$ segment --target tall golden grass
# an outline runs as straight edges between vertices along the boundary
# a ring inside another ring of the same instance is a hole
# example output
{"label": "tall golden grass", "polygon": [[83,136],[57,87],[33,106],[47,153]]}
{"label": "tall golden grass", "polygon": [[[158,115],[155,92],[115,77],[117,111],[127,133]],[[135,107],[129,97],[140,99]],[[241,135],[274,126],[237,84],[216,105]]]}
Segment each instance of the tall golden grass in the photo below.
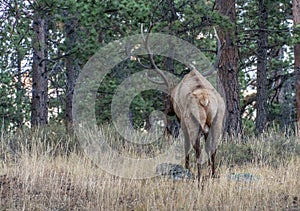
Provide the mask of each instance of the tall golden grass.
{"label": "tall golden grass", "polygon": [[[36,132],[20,131],[14,135],[9,135],[2,133],[1,139],[0,164],[0,210],[300,210],[300,146],[294,137],[277,132],[271,132],[259,138],[251,137],[235,140],[227,140],[220,144],[218,154],[218,166],[217,170],[219,177],[205,180],[203,188],[198,188],[197,180],[189,180],[175,181],[162,177],[141,180],[129,179],[123,179],[109,174],[95,165],[77,148],[73,138],[65,135],[63,130],[42,129]],[[250,175],[250,178],[238,177],[242,175]]]}

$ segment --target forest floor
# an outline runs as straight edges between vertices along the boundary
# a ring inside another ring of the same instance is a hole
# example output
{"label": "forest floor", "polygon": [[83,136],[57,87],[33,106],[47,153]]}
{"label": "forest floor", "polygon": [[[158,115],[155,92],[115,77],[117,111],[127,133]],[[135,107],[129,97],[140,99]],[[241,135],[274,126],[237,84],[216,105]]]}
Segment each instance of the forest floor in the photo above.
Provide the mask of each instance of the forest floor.
{"label": "forest floor", "polygon": [[[300,210],[300,146],[295,139],[283,137],[275,141],[273,133],[272,142],[268,141],[267,138],[245,142],[228,142],[220,144],[218,158],[218,178],[204,180],[202,188],[198,188],[197,181],[193,179],[175,181],[162,177],[141,180],[133,179],[123,179],[109,174],[97,167],[88,159],[80,153],[71,152],[67,155],[50,156],[49,150],[43,149],[37,145],[29,150],[20,150],[15,158],[7,151],[7,145],[2,142],[0,173],[0,210]],[[208,168],[204,167],[204,174],[208,173]],[[252,144],[259,141],[259,145]]]}

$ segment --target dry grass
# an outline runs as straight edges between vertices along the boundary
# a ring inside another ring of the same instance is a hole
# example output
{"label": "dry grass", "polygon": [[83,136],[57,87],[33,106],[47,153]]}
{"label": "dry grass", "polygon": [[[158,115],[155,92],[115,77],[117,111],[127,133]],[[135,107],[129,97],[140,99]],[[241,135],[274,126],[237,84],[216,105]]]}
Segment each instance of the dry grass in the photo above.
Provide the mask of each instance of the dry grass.
{"label": "dry grass", "polygon": [[[144,180],[124,179],[113,176],[100,169],[79,153],[71,152],[67,155],[60,154],[53,156],[52,149],[58,145],[32,144],[28,147],[19,147],[18,153],[9,151],[7,141],[13,139],[2,136],[2,144],[0,174],[0,210],[300,210],[300,157],[298,153],[299,145],[290,138],[281,137],[281,141],[287,144],[277,144],[279,139],[273,140],[270,136],[276,136],[272,133],[269,137],[273,142],[267,141],[265,137],[260,140],[248,140],[249,144],[239,142],[233,143],[225,143],[220,146],[219,161],[219,178],[205,180],[203,189],[197,187],[197,183],[193,180],[181,181],[174,181],[159,177]],[[230,176],[244,173],[255,175],[255,180],[236,181]],[[41,138],[30,135],[32,143],[37,140],[45,144]],[[24,137],[18,136],[17,140],[28,139],[29,136]],[[282,145],[282,154],[278,155],[276,143],[279,151]],[[290,148],[283,148],[288,144]],[[261,153],[256,155],[256,150]],[[232,150],[233,146],[238,150]],[[47,140],[47,135],[43,137]],[[238,158],[233,153],[237,154]]]}

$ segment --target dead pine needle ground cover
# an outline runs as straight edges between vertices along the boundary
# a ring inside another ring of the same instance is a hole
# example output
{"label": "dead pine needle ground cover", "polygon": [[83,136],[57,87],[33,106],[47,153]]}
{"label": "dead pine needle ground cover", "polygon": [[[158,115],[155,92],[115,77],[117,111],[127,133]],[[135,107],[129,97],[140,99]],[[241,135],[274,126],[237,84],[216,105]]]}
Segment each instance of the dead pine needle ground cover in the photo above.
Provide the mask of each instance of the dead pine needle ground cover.
{"label": "dead pine needle ground cover", "polygon": [[[142,180],[128,179],[123,179],[109,174],[97,167],[79,150],[72,150],[76,144],[72,143],[72,138],[61,135],[59,131],[52,132],[48,131],[43,131],[36,133],[28,133],[22,132],[17,135],[11,136],[2,135],[1,139],[0,188],[0,210],[300,210],[300,146],[294,137],[287,137],[274,132],[257,139],[253,138],[231,141],[224,141],[220,145],[218,153],[218,166],[217,170],[219,177],[214,179],[207,179],[204,183],[203,189],[197,187],[197,180],[180,180],[176,181],[163,177]],[[193,173],[197,169],[193,165]]]}

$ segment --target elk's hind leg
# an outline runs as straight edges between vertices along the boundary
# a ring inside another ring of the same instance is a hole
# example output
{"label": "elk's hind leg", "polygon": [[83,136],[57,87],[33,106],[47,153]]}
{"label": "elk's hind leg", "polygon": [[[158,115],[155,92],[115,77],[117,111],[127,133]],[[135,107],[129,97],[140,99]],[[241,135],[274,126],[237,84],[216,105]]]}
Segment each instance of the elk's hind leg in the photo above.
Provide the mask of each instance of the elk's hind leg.
{"label": "elk's hind leg", "polygon": [[215,151],[211,153],[211,177],[214,178],[215,178],[215,172],[216,166],[215,168],[215,163],[216,149]]}
{"label": "elk's hind leg", "polygon": [[185,139],[184,143],[185,155],[185,168],[189,170],[190,170],[189,165],[189,154],[191,147],[190,139],[189,135],[188,130],[184,122],[182,124],[182,128],[184,135],[184,139]]}
{"label": "elk's hind leg", "polygon": [[194,149],[197,151],[198,150],[199,159],[197,158],[198,161],[200,158],[200,152],[198,149],[200,148],[200,143],[196,143],[198,142],[199,131],[201,131],[201,128],[198,122],[192,120],[194,119],[189,116],[190,115],[186,115],[186,117],[182,123],[182,129],[184,134],[185,142],[184,147],[185,145],[185,166],[188,170],[189,168],[189,154],[191,149],[191,145],[193,145]]}
{"label": "elk's hind leg", "polygon": [[[215,162],[216,150],[217,152],[216,148],[214,151],[210,151],[208,155],[209,156],[208,159],[208,166],[212,167],[211,168],[211,177],[214,178],[215,176],[215,171],[216,169]],[[205,141],[207,137],[205,135]]]}
{"label": "elk's hind leg", "polygon": [[197,168],[198,174],[197,176],[198,178],[199,183],[201,179],[201,157],[200,159],[201,153],[200,138],[200,133],[198,137],[199,138],[197,138],[193,147],[194,147],[195,151],[196,158]]}
{"label": "elk's hind leg", "polygon": [[190,170],[189,165],[189,153],[187,153],[185,159],[185,168],[189,170]]}
{"label": "elk's hind leg", "polygon": [[220,137],[221,139],[222,134],[224,110],[219,110],[213,121],[207,136],[206,135],[206,140],[205,149],[209,156],[211,169],[211,175],[212,177],[216,177],[216,165],[215,167],[216,158],[215,160],[217,149],[218,144]]}

